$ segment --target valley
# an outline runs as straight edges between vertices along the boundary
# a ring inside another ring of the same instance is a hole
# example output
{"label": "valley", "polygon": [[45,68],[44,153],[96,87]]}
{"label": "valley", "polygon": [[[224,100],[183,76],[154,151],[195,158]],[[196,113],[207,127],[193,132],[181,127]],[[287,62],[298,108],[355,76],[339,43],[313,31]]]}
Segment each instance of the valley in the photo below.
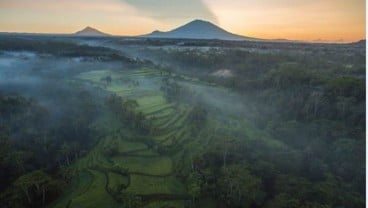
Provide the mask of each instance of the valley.
{"label": "valley", "polygon": [[[359,44],[320,44],[179,39],[102,37],[68,37],[12,36],[0,35],[0,84],[1,124],[7,124],[0,141],[9,146],[1,157],[0,164],[12,174],[2,173],[7,182],[2,185],[0,199],[6,203],[5,207],[48,207],[52,208],[103,207],[181,208],[198,207],[304,207],[364,207],[364,183],[365,168],[364,156],[365,128],[365,48]],[[10,162],[10,158],[18,158],[16,163]]]}

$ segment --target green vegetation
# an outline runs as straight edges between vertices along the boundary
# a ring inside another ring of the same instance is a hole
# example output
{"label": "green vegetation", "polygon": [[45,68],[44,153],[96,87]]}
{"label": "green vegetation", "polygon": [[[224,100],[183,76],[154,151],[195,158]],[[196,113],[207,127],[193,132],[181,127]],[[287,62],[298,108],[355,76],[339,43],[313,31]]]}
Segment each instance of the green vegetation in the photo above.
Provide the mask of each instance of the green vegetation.
{"label": "green vegetation", "polygon": [[[53,121],[53,125],[48,124],[52,118],[47,110],[34,101],[25,98],[18,95],[0,95],[1,117],[1,122],[3,125],[1,129],[1,139],[2,147],[0,164],[2,169],[1,174],[2,179],[1,190],[5,190],[0,196],[7,206],[14,207],[44,207],[45,204],[57,198],[70,181],[72,175],[66,166],[70,165],[72,161],[77,160],[87,152],[93,140],[92,133],[93,130],[89,128],[90,122],[98,113],[97,109],[88,92],[82,90],[78,92],[59,94],[60,98],[65,95],[72,96],[79,96],[79,100],[69,100],[70,108],[64,109],[65,115]],[[71,141],[70,138],[78,138]],[[55,172],[58,168],[59,172]]]}
{"label": "green vegetation", "polygon": [[[313,207],[365,207],[365,70],[364,61],[365,51],[355,45],[319,45],[303,44],[239,43],[235,46],[233,42],[186,40],[183,45],[194,47],[159,47],[177,42],[153,40],[132,40],[137,51],[152,61],[126,58],[123,53],[109,48],[76,45],[66,38],[29,38],[15,37],[6,39],[8,43],[0,42],[0,50],[28,50],[40,54],[50,53],[56,59],[61,55],[63,61],[68,57],[94,57],[90,63],[73,63],[60,67],[55,60],[55,69],[71,67],[70,71],[56,72],[31,65],[30,71],[16,71],[15,77],[32,77],[31,81],[40,80],[41,84],[21,85],[16,82],[9,85],[17,94],[12,93],[0,83],[0,188],[1,207],[45,207],[66,208],[87,207],[168,208],[215,207],[254,208]],[[228,69],[233,76],[217,76],[222,69]],[[103,40],[111,44],[129,44],[122,40]],[[148,42],[158,47],[144,47]],[[17,70],[7,70],[7,76]]]}

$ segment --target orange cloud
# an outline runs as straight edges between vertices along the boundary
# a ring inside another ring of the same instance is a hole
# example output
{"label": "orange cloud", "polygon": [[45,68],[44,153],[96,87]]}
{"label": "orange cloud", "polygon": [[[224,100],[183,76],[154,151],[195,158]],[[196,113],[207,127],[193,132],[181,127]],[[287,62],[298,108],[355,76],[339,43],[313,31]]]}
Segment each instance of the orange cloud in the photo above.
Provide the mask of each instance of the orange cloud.
{"label": "orange cloud", "polygon": [[[263,38],[282,38],[304,40],[315,40],[320,39],[334,41],[343,39],[345,41],[354,41],[365,38],[365,0],[311,0],[307,1],[289,0],[234,0],[230,2],[225,0],[201,0],[202,6],[207,9],[209,13],[216,17],[218,24],[225,29],[242,35]],[[70,33],[89,25],[111,34],[122,35],[135,35],[148,33],[156,29],[169,30],[195,18],[198,12],[190,13],[189,6],[185,8],[188,16],[184,18],[179,6],[176,10],[156,15],[146,11],[154,9],[160,10],[160,4],[151,5],[152,3],[145,4],[145,0],[141,0],[133,5],[133,0],[43,0],[0,0],[0,31],[27,32]],[[170,8],[175,6],[171,1]]]}
{"label": "orange cloud", "polygon": [[240,0],[233,0],[231,4],[221,0],[205,0],[218,18],[220,25],[231,31],[245,35],[263,38],[282,38],[306,40],[313,41],[311,40],[322,39],[334,41],[342,39],[345,41],[353,41],[365,38],[365,0],[353,0],[349,1],[343,0],[326,0],[322,1],[316,0],[304,1],[282,0],[250,0],[246,1]]}
{"label": "orange cloud", "polygon": [[48,0],[38,0],[34,1],[22,0],[13,0],[11,1],[0,1],[0,28],[2,31],[23,32],[58,33],[71,33],[81,29],[88,25],[96,27],[105,32],[118,35],[136,35],[151,31],[154,24],[161,25],[148,17],[140,15],[138,10],[133,7],[118,0],[66,0],[62,1]]}

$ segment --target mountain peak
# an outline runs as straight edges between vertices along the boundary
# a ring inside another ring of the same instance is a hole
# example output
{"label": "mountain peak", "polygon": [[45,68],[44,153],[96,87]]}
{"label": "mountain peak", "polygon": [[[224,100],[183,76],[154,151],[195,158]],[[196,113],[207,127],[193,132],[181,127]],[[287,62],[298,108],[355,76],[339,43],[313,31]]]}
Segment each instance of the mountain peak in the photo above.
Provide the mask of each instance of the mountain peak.
{"label": "mountain peak", "polygon": [[204,20],[200,19],[196,19],[194,20],[190,22],[189,21],[189,25],[191,23],[196,23],[199,24],[197,23],[202,24],[213,24],[211,22]]}
{"label": "mountain peak", "polygon": [[142,36],[144,37],[155,38],[160,38],[193,39],[208,39],[231,40],[256,40],[258,39],[237,35],[229,32],[212,23],[211,22],[199,19],[196,19],[182,26],[167,32],[161,32],[155,31],[150,34]]}
{"label": "mountain peak", "polygon": [[92,27],[88,26],[86,27],[82,30],[75,33],[75,35],[84,36],[106,36],[110,34],[104,33]]}
{"label": "mountain peak", "polygon": [[82,30],[97,30],[93,28],[94,27],[87,26]]}
{"label": "mountain peak", "polygon": [[182,26],[183,27],[191,27],[199,29],[199,28],[204,29],[212,27],[212,28],[216,28],[220,30],[224,30],[223,29],[208,21],[197,19],[195,20],[194,20]]}

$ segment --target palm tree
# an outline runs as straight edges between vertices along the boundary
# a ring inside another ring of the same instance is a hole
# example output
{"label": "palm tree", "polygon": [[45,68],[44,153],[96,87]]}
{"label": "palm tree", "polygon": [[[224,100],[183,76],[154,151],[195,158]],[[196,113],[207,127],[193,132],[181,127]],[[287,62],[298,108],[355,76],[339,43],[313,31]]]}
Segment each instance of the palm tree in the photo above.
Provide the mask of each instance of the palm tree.
{"label": "palm tree", "polygon": [[236,139],[225,136],[223,139],[223,145],[224,149],[223,156],[223,167],[226,168],[226,166],[227,158],[230,146],[236,141],[234,140]]}
{"label": "palm tree", "polygon": [[65,142],[64,143],[59,151],[61,152],[61,153],[65,158],[66,162],[69,167],[70,164],[70,155],[72,151],[72,149],[70,145]]}
{"label": "palm tree", "polygon": [[13,164],[15,164],[15,165],[18,170],[18,171],[23,172],[25,171],[25,158],[26,152],[22,151],[17,151],[13,153],[12,153],[11,157],[12,157]]}
{"label": "palm tree", "polygon": [[124,101],[123,100],[122,107],[123,105],[123,109],[125,109],[127,111],[131,111],[136,109],[139,105],[136,100],[128,99]]}
{"label": "palm tree", "polygon": [[46,197],[46,192],[52,180],[52,178],[41,170],[37,170],[32,172],[31,172],[22,176],[17,179],[14,183],[15,186],[20,188],[26,196],[27,200],[30,205],[33,203],[32,195],[32,187],[35,187],[35,191],[37,196],[42,196],[42,207],[46,206],[45,205]]}
{"label": "palm tree", "polygon": [[77,159],[80,151],[79,152],[80,147],[79,143],[75,141],[74,141],[72,142],[71,142],[70,146],[71,150],[71,154],[74,154],[74,159]]}
{"label": "palm tree", "polygon": [[122,115],[121,115],[123,119],[127,123],[131,123],[132,127],[134,127],[135,123],[136,116],[135,113],[135,109],[139,106],[136,100],[127,99],[129,100],[124,100],[122,104]]}

